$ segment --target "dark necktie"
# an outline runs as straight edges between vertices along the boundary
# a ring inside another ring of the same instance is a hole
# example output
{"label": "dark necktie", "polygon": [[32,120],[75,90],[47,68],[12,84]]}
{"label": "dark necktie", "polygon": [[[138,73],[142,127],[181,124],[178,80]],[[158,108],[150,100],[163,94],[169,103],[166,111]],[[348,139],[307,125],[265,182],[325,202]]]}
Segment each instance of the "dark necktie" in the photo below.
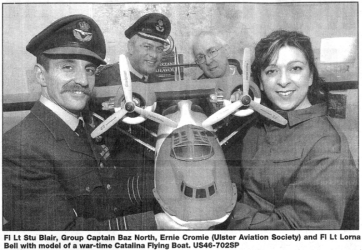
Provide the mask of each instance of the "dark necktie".
{"label": "dark necktie", "polygon": [[79,137],[86,138],[86,133],[84,128],[84,124],[82,119],[79,119],[79,122],[77,128],[76,127],[75,131],[78,135]]}

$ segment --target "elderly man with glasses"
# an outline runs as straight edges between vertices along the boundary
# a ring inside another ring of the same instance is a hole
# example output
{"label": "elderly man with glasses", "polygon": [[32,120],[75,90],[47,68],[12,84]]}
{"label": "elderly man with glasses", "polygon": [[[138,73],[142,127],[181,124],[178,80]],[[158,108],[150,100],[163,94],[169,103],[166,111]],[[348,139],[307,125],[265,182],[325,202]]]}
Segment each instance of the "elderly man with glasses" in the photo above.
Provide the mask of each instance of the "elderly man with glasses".
{"label": "elderly man with glasses", "polygon": [[197,79],[218,78],[232,74],[233,71],[230,70],[228,59],[228,52],[226,46],[226,42],[224,41],[214,33],[210,31],[201,31],[194,39],[192,47],[195,60],[196,63],[204,73]]}
{"label": "elderly man with glasses", "polygon": [[[197,79],[202,79],[219,78],[232,75],[237,72],[230,67],[226,42],[214,33],[210,31],[203,31],[196,35],[192,47],[196,64],[197,64],[204,73]],[[232,143],[232,147],[228,146],[228,148],[223,147],[229,170],[231,179],[239,188],[241,185],[241,180],[239,172],[240,160],[240,143]],[[230,117],[223,120],[222,124],[223,128],[220,133],[229,134],[232,129],[239,126],[240,120],[238,119],[230,119],[233,117]],[[215,111],[223,107],[223,103],[218,101],[210,100]],[[225,229],[228,222],[226,222],[215,227],[216,230]],[[241,193],[238,187],[238,199]],[[217,94],[222,95],[222,90]],[[239,133],[238,136],[242,136],[244,134]]]}

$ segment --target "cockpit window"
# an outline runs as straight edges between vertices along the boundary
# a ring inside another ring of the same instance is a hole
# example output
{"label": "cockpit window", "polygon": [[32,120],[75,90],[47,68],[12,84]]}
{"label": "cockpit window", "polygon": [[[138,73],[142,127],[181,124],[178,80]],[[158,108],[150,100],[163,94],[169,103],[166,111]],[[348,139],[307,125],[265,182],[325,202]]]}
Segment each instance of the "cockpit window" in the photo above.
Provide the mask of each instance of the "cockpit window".
{"label": "cockpit window", "polygon": [[192,151],[193,147],[190,145],[185,146],[175,147],[174,150],[175,155],[179,156],[183,156],[188,159],[182,159],[185,160],[192,160]]}
{"label": "cockpit window", "polygon": [[194,112],[204,113],[203,109],[198,105],[193,104],[191,107],[191,110]]}
{"label": "cockpit window", "polygon": [[206,190],[204,189],[196,189],[196,198],[206,198]]}
{"label": "cockpit window", "polygon": [[209,195],[212,196],[215,192],[215,186],[213,185],[211,186],[209,186],[208,190],[209,188]]}
{"label": "cockpit window", "polygon": [[197,158],[202,158],[207,157],[210,153],[210,148],[209,146],[201,145],[194,145],[194,157]]}
{"label": "cockpit window", "polygon": [[181,192],[186,196],[190,198],[195,198],[197,199],[210,197],[216,193],[216,184],[214,183],[204,188],[193,188],[182,182],[181,185]]}
{"label": "cockpit window", "polygon": [[185,186],[184,194],[187,196],[192,198],[193,196],[193,189],[187,186]]}
{"label": "cockpit window", "polygon": [[201,128],[194,126],[196,127],[186,127],[185,130],[173,132],[172,143],[171,156],[179,160],[188,161],[198,161],[207,159],[213,156],[214,152],[208,138],[207,132]]}

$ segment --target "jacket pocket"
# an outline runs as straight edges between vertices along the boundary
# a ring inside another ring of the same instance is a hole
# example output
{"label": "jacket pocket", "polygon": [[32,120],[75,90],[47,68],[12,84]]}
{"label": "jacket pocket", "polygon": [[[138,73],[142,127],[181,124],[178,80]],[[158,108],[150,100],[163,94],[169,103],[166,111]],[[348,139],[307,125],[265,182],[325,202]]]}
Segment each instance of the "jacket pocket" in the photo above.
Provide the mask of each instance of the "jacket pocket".
{"label": "jacket pocket", "polygon": [[301,147],[291,147],[293,148],[279,149],[281,148],[277,149],[271,151],[271,160],[275,163],[289,162],[301,159],[302,157],[303,152],[303,148]]}
{"label": "jacket pocket", "polygon": [[65,185],[71,197],[83,196],[84,195],[89,195],[98,187],[103,187],[102,183],[98,174],[96,170],[92,170],[77,176],[76,177],[65,180]]}
{"label": "jacket pocket", "polygon": [[97,172],[93,170],[83,174],[71,179],[67,180],[68,189],[70,190],[68,200],[71,202],[73,209],[78,217],[91,218],[95,218],[99,220],[103,220],[104,218],[108,217],[108,209],[107,196]]}

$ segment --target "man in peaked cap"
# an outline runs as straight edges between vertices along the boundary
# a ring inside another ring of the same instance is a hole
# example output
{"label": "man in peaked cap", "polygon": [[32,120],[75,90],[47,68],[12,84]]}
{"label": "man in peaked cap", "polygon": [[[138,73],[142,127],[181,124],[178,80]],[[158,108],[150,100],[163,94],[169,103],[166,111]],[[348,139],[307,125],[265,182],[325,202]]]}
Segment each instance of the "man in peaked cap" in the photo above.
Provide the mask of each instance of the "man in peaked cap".
{"label": "man in peaked cap", "polygon": [[[129,39],[127,49],[127,58],[132,82],[142,82],[149,83],[160,82],[160,79],[154,74],[160,64],[164,54],[164,46],[168,44],[167,39],[171,30],[171,24],[169,20],[165,15],[158,13],[150,13],[141,17],[125,31],[125,36]],[[102,135],[106,144],[110,149],[110,156],[108,162],[112,162],[122,161],[122,165],[127,174],[122,176],[127,183],[131,180],[137,180],[137,186],[132,189],[137,190],[138,198],[142,200],[146,200],[153,195],[152,191],[154,183],[154,153],[133,140],[113,127]],[[120,76],[119,63],[116,63],[99,67],[96,76],[96,86],[109,86],[122,84]],[[150,130],[156,132],[158,124],[147,119],[143,124],[137,125],[129,125],[125,123],[119,122],[117,126],[125,131],[130,131],[143,141],[155,140],[139,126],[143,126]],[[185,228],[175,224],[163,213],[159,213],[155,215],[159,226],[160,217],[171,223],[174,229],[185,229]],[[105,118],[111,114],[109,111],[100,111],[99,105],[95,104],[92,109]],[[161,208],[156,204],[156,211],[161,211]],[[130,179],[126,177],[135,172]],[[171,226],[166,222],[167,227]],[[152,187],[148,184],[152,183]],[[138,199],[134,199],[136,203]]]}
{"label": "man in peaked cap", "polygon": [[[169,20],[165,15],[158,13],[150,13],[141,17],[125,31],[125,36],[129,39],[127,47],[127,58],[132,82],[139,82],[152,83],[161,81],[155,74],[156,70],[161,63],[164,53],[164,46],[168,44],[167,39],[171,31],[171,24]],[[118,158],[122,159],[131,166],[139,165],[144,162],[148,165],[153,166],[153,162],[149,163],[149,160],[153,161],[153,154],[128,137],[114,129],[110,129],[104,135],[112,152],[116,153]],[[96,76],[96,87],[104,86],[121,85],[119,62],[99,67]],[[123,123],[119,123],[122,129],[133,131],[133,133],[144,135],[144,130],[140,130],[138,126],[133,126]],[[92,110],[100,114],[105,118],[111,114],[110,112],[101,110],[101,106],[99,102],[98,104],[92,105]],[[141,126],[145,126],[149,129],[155,131],[158,125],[152,121],[148,120]],[[144,141],[148,141],[147,137]]]}
{"label": "man in peaked cap", "polygon": [[[127,47],[127,58],[132,82],[139,82],[152,83],[161,81],[155,74],[156,70],[161,63],[164,53],[164,45],[168,44],[167,39],[171,31],[171,24],[169,20],[165,15],[158,13],[150,13],[141,17],[131,26],[125,32],[125,36],[129,39]],[[120,133],[116,132],[116,136],[110,131],[103,135],[111,139],[107,141],[111,141],[115,138],[119,138],[114,142],[109,142],[112,152],[115,146],[118,153],[124,151],[117,157],[123,159],[130,159],[130,165],[135,165],[134,160],[144,162],[143,156],[147,155],[149,160],[154,158],[151,154],[128,137]],[[95,83],[97,87],[103,86],[122,85],[120,75],[119,62],[99,67],[97,71]],[[101,105],[99,104],[92,105],[92,109],[106,118],[110,112],[100,110]],[[123,129],[139,133],[144,134],[144,131],[137,131],[138,127],[120,123]],[[157,125],[153,122],[148,120],[142,124],[151,130],[157,130]],[[134,158],[134,152],[138,156]]]}
{"label": "man in peaked cap", "polygon": [[[168,44],[167,39],[171,30],[171,24],[169,20],[165,15],[158,13],[149,13],[140,18],[130,27],[125,32],[125,36],[129,39],[127,47],[128,51],[127,56],[129,60],[131,79],[133,81],[152,83],[161,81],[154,73],[160,64],[163,56],[164,45]],[[119,68],[119,63],[114,63],[101,68],[96,77],[96,86],[103,86],[120,85],[121,83]]]}
{"label": "man in peaked cap", "polygon": [[[23,121],[3,135],[3,230],[89,230],[156,229],[155,217],[152,211],[135,214],[125,214],[120,198],[124,194],[125,185],[112,176],[119,176],[118,167],[105,168],[103,162],[106,158],[99,155],[97,145],[91,140],[88,131],[92,128],[82,121],[87,120],[86,106],[95,83],[95,71],[97,66],[104,63],[106,49],[103,34],[94,20],[84,15],[70,15],[62,18],[54,22],[31,40],[25,49],[38,58],[34,68],[36,79],[41,86],[41,97]],[[166,222],[162,219],[165,214],[161,213],[156,216],[158,228],[165,228]]]}

